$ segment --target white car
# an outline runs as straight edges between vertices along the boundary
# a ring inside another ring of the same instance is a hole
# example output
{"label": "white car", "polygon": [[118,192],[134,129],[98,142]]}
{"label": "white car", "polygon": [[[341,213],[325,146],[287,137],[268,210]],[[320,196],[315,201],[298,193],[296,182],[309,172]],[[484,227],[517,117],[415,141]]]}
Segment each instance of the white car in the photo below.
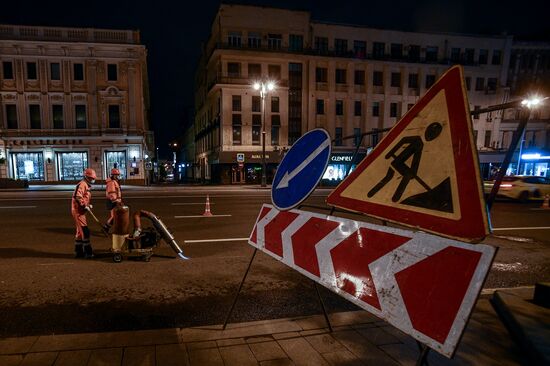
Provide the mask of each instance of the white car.
{"label": "white car", "polygon": [[[526,202],[529,200],[537,200],[544,199],[545,195],[550,195],[550,178],[535,176],[505,176],[502,181],[497,194],[498,197],[504,197],[518,200],[522,202]],[[489,194],[491,191],[495,181],[484,181],[484,190],[485,194]]]}

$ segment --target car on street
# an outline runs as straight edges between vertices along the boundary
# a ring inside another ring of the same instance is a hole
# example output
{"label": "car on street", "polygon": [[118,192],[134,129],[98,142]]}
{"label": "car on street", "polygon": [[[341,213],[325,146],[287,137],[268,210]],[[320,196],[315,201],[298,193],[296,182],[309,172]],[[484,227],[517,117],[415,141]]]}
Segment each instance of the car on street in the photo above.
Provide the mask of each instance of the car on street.
{"label": "car on street", "polygon": [[[503,197],[521,201],[522,202],[526,202],[530,200],[537,200],[544,199],[546,195],[550,195],[550,178],[535,176],[505,176],[502,181],[497,194],[497,197]],[[487,196],[490,193],[494,184],[494,180],[484,182],[484,191]]]}

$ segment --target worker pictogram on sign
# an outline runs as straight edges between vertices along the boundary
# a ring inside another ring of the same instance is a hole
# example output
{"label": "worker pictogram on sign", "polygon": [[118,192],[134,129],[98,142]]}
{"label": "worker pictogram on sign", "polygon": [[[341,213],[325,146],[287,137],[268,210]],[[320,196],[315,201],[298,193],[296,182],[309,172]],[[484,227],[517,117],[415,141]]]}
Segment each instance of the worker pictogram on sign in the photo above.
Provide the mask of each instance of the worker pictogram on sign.
{"label": "worker pictogram on sign", "polygon": [[280,211],[270,205],[263,205],[249,239],[250,244],[382,319],[447,357],[452,357],[483,285],[496,251],[493,247],[481,244],[473,245],[420,232],[415,232],[298,210]]}
{"label": "worker pictogram on sign", "polygon": [[[390,151],[384,158],[391,159],[390,166],[385,177],[369,191],[367,196],[372,197],[394,178],[395,172],[401,174],[401,179],[391,199],[394,202],[398,202],[411,181],[414,180],[420,184],[426,191],[426,193],[422,193],[403,200],[401,203],[419,207],[424,207],[452,213],[453,211],[450,177],[445,178],[440,184],[433,188],[426,184],[424,180],[418,176],[418,171],[424,145],[423,139],[419,136],[406,136],[401,139]],[[424,141],[428,142],[438,137],[443,129],[442,124],[438,122],[433,122],[426,128]],[[410,166],[408,162],[410,159]]]}
{"label": "worker pictogram on sign", "polygon": [[416,105],[404,116],[378,145],[338,187],[329,195],[327,202],[331,205],[366,214],[454,238],[476,241],[483,239],[488,233],[488,222],[482,193],[477,152],[473,139],[469,110],[463,83],[462,67],[456,66],[447,71]]}

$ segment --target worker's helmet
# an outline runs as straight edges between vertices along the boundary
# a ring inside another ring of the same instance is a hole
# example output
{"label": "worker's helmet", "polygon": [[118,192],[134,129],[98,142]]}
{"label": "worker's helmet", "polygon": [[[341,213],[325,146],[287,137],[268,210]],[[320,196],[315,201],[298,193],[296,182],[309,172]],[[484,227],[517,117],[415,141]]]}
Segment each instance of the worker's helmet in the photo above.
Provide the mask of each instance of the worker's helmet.
{"label": "worker's helmet", "polygon": [[84,177],[85,177],[91,180],[96,180],[97,178],[95,170],[90,168],[86,168],[84,172]]}
{"label": "worker's helmet", "polygon": [[119,176],[121,174],[119,169],[115,168],[114,168],[112,169],[111,170],[111,176]]}

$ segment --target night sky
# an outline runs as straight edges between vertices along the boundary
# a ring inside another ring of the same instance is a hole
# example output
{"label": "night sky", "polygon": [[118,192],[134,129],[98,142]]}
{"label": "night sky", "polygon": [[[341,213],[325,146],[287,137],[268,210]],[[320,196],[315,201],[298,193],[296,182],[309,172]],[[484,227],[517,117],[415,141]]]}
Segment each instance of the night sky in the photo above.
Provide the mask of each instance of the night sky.
{"label": "night sky", "polygon": [[[35,1],[7,0],[2,2],[0,13],[0,24],[82,27],[124,29],[140,29],[142,43],[148,48],[148,69],[150,84],[152,124],[162,156],[168,152],[168,142],[182,132],[193,106],[193,82],[195,69],[200,53],[201,43],[208,38],[211,24],[220,2],[215,0],[185,1],[177,2],[136,0],[132,1],[100,0],[78,1]],[[550,23],[548,19],[547,1],[537,0],[527,2],[470,0],[466,1],[430,1],[398,0],[368,1],[285,0],[281,1],[249,0],[236,3],[269,6],[312,11],[312,19],[340,23],[414,31],[428,31],[485,34],[500,34],[504,32],[524,39],[550,41]]]}

